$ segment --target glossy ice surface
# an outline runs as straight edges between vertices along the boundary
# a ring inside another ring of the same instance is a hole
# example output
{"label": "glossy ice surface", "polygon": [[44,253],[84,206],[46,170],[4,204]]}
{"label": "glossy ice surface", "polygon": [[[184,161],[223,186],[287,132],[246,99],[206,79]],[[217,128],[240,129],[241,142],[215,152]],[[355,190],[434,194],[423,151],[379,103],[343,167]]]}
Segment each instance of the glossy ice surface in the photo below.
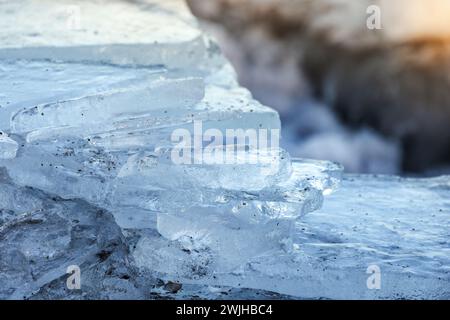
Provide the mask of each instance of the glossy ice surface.
{"label": "glossy ice surface", "polygon": [[[281,125],[277,112],[255,101],[249,92],[237,83],[234,71],[211,40],[202,33],[182,1],[130,1],[59,2],[23,0],[15,2],[0,2],[0,215],[0,298],[149,298],[153,289],[164,290],[160,279],[181,281],[185,289],[177,297],[218,298],[217,292],[231,290],[236,298],[249,298],[273,292],[299,298],[449,298],[448,249],[449,179],[445,177],[429,180],[403,180],[392,177],[346,177],[341,190],[342,167],[327,161],[293,159],[278,146],[279,134],[271,135],[270,147],[224,140],[228,144],[216,150],[222,155],[232,148],[236,162],[218,163],[200,162],[176,164],[176,141],[171,138],[175,130],[182,130],[195,141],[210,129],[221,132],[231,129],[278,131]],[[85,275],[82,290],[75,293],[65,291],[66,267],[77,264]],[[368,267],[373,264],[381,270],[382,290],[369,290],[366,284]],[[200,150],[209,141],[200,141]],[[76,26],[66,26],[67,19]]]}
{"label": "glossy ice surface", "polygon": [[[134,254],[138,264],[159,271],[168,278],[190,283],[268,290],[301,298],[356,299],[450,299],[450,247],[449,242],[450,220],[450,177],[427,179],[408,179],[386,176],[365,176],[349,175],[344,178],[338,191],[326,199],[323,207],[296,222],[293,232],[291,252],[279,247],[260,255],[238,268],[219,272],[211,262],[213,253],[205,249],[192,247],[188,250],[168,242],[163,238],[144,236],[139,242]],[[374,271],[380,272],[380,288],[375,290],[370,285]],[[252,237],[250,243],[259,244],[261,240]]]}

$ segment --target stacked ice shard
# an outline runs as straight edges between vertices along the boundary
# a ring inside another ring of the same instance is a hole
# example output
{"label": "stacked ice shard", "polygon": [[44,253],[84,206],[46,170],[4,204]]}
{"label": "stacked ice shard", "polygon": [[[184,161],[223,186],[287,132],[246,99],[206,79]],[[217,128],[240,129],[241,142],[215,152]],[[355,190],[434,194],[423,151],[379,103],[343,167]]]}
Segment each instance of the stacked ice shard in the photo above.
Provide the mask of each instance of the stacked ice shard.
{"label": "stacked ice shard", "polygon": [[[222,297],[233,291],[237,298],[250,297],[246,288],[257,289],[255,297],[265,297],[264,290],[311,298],[448,298],[450,285],[448,239],[450,202],[448,177],[426,180],[405,180],[387,177],[347,177],[339,193],[328,198],[324,208],[299,219],[303,215],[320,207],[324,196],[335,189],[341,174],[341,166],[328,162],[291,159],[287,153],[277,148],[277,135],[271,136],[271,148],[231,143],[217,149],[200,148],[203,152],[190,163],[174,163],[173,154],[180,156],[171,136],[177,130],[187,133],[196,141],[196,124],[200,124],[203,132],[256,129],[264,133],[275,132],[281,126],[277,112],[254,101],[249,92],[238,85],[233,71],[213,43],[202,34],[182,1],[174,0],[68,2],[20,0],[0,3],[0,188],[0,298],[149,298],[150,289],[163,287],[154,277],[181,282],[184,287],[176,297]],[[70,264],[80,265],[83,284],[81,290],[67,291],[65,268]],[[372,290],[367,285],[367,268],[374,265],[381,269],[381,290]],[[235,162],[222,164],[205,160],[226,155],[232,145]],[[186,147],[183,151],[196,155],[197,148]]]}
{"label": "stacked ice shard", "polygon": [[[0,142],[4,151],[0,163],[14,182],[22,186],[31,186],[66,199],[78,198],[111,211],[121,228],[142,229],[157,228],[161,235],[186,247],[193,245],[211,250],[217,263],[217,271],[230,271],[246,262],[249,258],[276,248],[290,251],[293,226],[299,217],[322,206],[323,193],[334,189],[339,180],[340,166],[331,163],[294,161],[278,146],[280,122],[277,112],[254,101],[249,92],[237,84],[235,74],[213,42],[203,35],[181,1],[101,1],[73,3],[25,0],[12,3],[2,3],[0,7],[1,23],[0,69],[1,73],[0,128],[10,135]],[[174,157],[179,151],[173,135],[179,129],[193,139],[181,153],[192,152],[194,162],[175,164]],[[246,133],[248,129],[258,132],[260,139],[255,146],[245,136],[243,141],[228,140],[227,130]],[[221,133],[221,141],[204,140],[208,132]],[[206,157],[211,156],[229,160],[229,150],[232,162],[215,161],[207,162]],[[213,141],[219,144],[217,149],[208,148]],[[15,142],[19,147],[16,155],[11,145]]]}

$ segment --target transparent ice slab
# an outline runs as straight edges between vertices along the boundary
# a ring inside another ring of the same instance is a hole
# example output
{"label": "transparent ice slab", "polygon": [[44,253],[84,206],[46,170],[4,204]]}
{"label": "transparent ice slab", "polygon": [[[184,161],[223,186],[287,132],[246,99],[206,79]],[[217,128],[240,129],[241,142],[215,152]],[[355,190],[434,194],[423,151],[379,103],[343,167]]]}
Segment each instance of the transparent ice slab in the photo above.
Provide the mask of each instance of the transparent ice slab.
{"label": "transparent ice slab", "polygon": [[17,142],[10,138],[8,136],[6,133],[0,131],[0,159],[10,159],[15,158],[18,149],[18,145]]}
{"label": "transparent ice slab", "polygon": [[1,1],[0,6],[0,59],[16,59],[106,63],[110,64],[154,66],[163,65],[172,69],[206,69],[214,64],[214,58],[224,61],[217,53],[217,47],[204,37],[187,9],[186,4],[180,1],[155,1],[150,0],[133,2],[112,0],[80,1],[20,0],[18,1]]}
{"label": "transparent ice slab", "polygon": [[[291,164],[289,156],[282,151],[269,155],[264,164],[208,165],[174,165],[166,148],[163,152],[139,153],[130,155],[126,152],[118,153],[106,153],[90,146],[86,141],[68,140],[67,147],[58,148],[53,144],[22,144],[17,159],[0,161],[0,166],[5,166],[13,180],[20,185],[31,186],[56,194],[64,198],[81,198],[100,206],[110,209],[115,215],[120,225],[134,228],[155,227],[142,225],[139,221],[149,221],[158,212],[184,212],[197,206],[225,205],[231,210],[236,202],[242,201],[251,204],[254,211],[247,211],[249,216],[260,216],[269,215],[289,217],[298,217],[319,207],[322,200],[322,194],[334,188],[341,169],[338,165],[318,162],[295,161]],[[242,184],[242,174],[246,174],[250,177]],[[252,206],[257,201],[265,202],[263,204]],[[332,176],[332,167],[336,172],[336,177]],[[126,213],[126,209],[130,210],[134,214]]]}
{"label": "transparent ice slab", "polygon": [[[162,195],[162,205],[166,205],[166,209],[157,214],[157,230],[165,238],[177,244],[185,251],[203,252],[205,256],[201,260],[207,259],[215,272],[233,272],[237,268],[254,258],[272,251],[287,252],[291,250],[293,233],[296,221],[303,215],[321,207],[323,200],[323,193],[336,189],[342,168],[333,163],[295,160],[292,165],[288,159],[285,164],[291,173],[286,174],[286,168],[279,167],[275,179],[266,187],[258,181],[253,181],[254,185],[235,193],[231,190],[226,190],[226,184],[206,194],[202,189],[196,190],[195,185],[189,190],[180,186],[167,194],[167,201]],[[191,175],[208,178],[208,174],[199,172],[193,167],[191,172],[182,175],[182,180],[187,181]],[[237,171],[236,174],[248,174],[248,183],[252,183],[253,173],[249,170]],[[204,201],[192,201],[193,196],[198,194],[205,198],[212,197]],[[184,207],[178,208],[173,204],[183,197]],[[329,178],[332,172],[337,180],[330,184]],[[234,174],[227,173],[222,171],[222,176],[232,178]],[[308,179],[298,179],[301,174],[307,175]],[[210,201],[218,196],[221,201]]]}
{"label": "transparent ice slab", "polygon": [[[143,220],[154,226],[156,217],[151,212],[163,207],[154,203],[165,203],[157,200],[166,196],[151,189],[158,184],[150,179],[141,184],[145,187],[138,190],[132,185],[127,188],[117,188],[125,184],[120,181],[123,177],[118,177],[120,170],[137,154],[173,144],[170,134],[176,129],[185,129],[195,135],[194,123],[201,121],[203,131],[213,128],[224,131],[228,129],[263,129],[268,131],[280,128],[279,116],[275,111],[258,103],[247,90],[236,86],[234,81],[223,82],[207,78],[206,93],[203,79],[184,76],[180,73],[158,68],[132,68],[101,65],[39,61],[3,61],[1,65],[4,76],[0,81],[5,93],[1,97],[5,107],[0,109],[3,127],[8,127],[19,146],[18,157],[12,161],[0,161],[0,166],[5,166],[15,182],[23,186],[33,186],[66,198],[81,198],[110,209],[115,213],[120,224],[130,227],[142,226]],[[224,79],[233,78],[234,73],[224,65]],[[219,198],[211,189],[208,194],[213,198]],[[174,201],[181,208],[183,203]],[[203,188],[199,184],[195,190]]]}
{"label": "transparent ice slab", "polygon": [[[183,89],[189,90],[193,85],[197,86],[191,94],[187,91],[185,96],[186,102],[180,101],[175,94],[179,94],[182,99],[182,92],[178,92],[173,85],[168,97],[172,97],[172,104],[182,106],[175,108],[154,107],[149,114],[140,116],[130,114],[125,118],[118,117],[94,126],[66,126],[44,127],[35,130],[27,135],[27,142],[34,142],[43,140],[52,141],[56,139],[74,138],[83,139],[95,147],[101,148],[108,152],[148,150],[153,149],[157,146],[170,146],[174,144],[171,140],[172,133],[177,129],[185,129],[193,135],[198,134],[194,130],[194,122],[200,123],[200,134],[212,128],[219,130],[225,134],[226,129],[265,129],[269,131],[273,129],[280,130],[280,122],[279,115],[272,109],[262,105],[253,99],[250,93],[245,89],[237,87],[225,88],[210,84],[206,86],[204,98],[200,102],[183,107],[182,103],[190,103],[192,96],[200,93],[201,87],[198,79],[194,78],[178,86],[184,85]],[[129,99],[126,105],[136,103],[136,98],[128,95]],[[141,105],[149,102],[138,100],[138,104]],[[33,116],[40,120],[39,114]],[[101,102],[106,105],[106,100]],[[128,94],[125,91],[122,95]],[[105,105],[105,109],[110,107]]]}
{"label": "transparent ice slab", "polygon": [[[101,65],[91,65],[60,63],[16,61],[18,62],[0,62],[0,87],[2,91],[0,98],[0,127],[7,131],[12,125],[12,130],[16,133],[24,133],[45,128],[69,127],[86,126],[93,123],[106,122],[122,117],[150,113],[161,113],[170,108],[188,108],[200,102],[204,95],[203,79],[190,77],[174,78],[162,69],[138,69],[117,67]],[[176,91],[178,99],[173,98]]]}
{"label": "transparent ice slab", "polygon": [[[110,122],[124,120],[130,117],[148,114],[161,113],[168,109],[181,108],[187,108],[199,102],[203,97],[203,84],[201,79],[195,78],[187,78],[185,79],[159,79],[137,87],[123,87],[117,90],[98,93],[94,95],[37,106],[27,110],[20,111],[12,117],[11,122],[12,132],[16,134],[38,130],[42,128],[63,127],[80,127],[98,124],[97,130],[101,130],[101,124],[106,122],[107,128]],[[176,92],[177,99],[172,98]]]}
{"label": "transparent ice slab", "polygon": [[[327,198],[322,209],[307,215],[295,223],[292,250],[288,251],[272,248],[231,271],[218,268],[213,252],[199,248],[189,249],[185,241],[169,241],[163,237],[142,237],[133,255],[140,267],[158,271],[166,277],[184,282],[208,285],[223,285],[241,288],[265,289],[302,298],[363,299],[450,299],[450,248],[449,244],[450,216],[450,177],[428,179],[406,179],[384,176],[346,176],[337,192]],[[258,246],[260,239],[249,237],[242,242],[239,247]],[[380,290],[370,285],[374,270],[380,272]]]}
{"label": "transparent ice slab", "polygon": [[[121,169],[118,175],[115,192],[119,194],[129,192],[136,197],[146,198],[150,193],[159,199],[158,211],[169,213],[178,213],[189,216],[185,211],[197,206],[210,206],[227,204],[239,201],[247,202],[256,201],[291,204],[294,209],[291,213],[286,207],[285,217],[297,217],[320,207],[323,194],[327,194],[337,188],[342,171],[342,167],[334,163],[323,161],[312,161],[297,159],[291,162],[289,155],[282,149],[271,150],[264,154],[262,150],[254,151],[241,151],[234,154],[235,163],[203,164],[174,164],[172,154],[176,149],[165,149],[151,153],[134,155],[128,158],[127,162]],[[260,216],[262,209],[251,208],[254,216]],[[255,163],[246,162],[254,156]],[[283,216],[281,209],[275,216]],[[264,214],[269,214],[270,210],[263,206],[268,211]],[[245,181],[241,178],[246,175]],[[159,178],[164,175],[163,179]]]}
{"label": "transparent ice slab", "polygon": [[204,133],[209,129],[218,129],[225,135],[226,129],[265,129],[269,130],[280,129],[281,125],[278,113],[254,100],[248,90],[238,87],[221,87],[214,84],[207,84],[205,90],[205,96],[202,101],[188,109],[169,109],[162,115],[147,117],[131,118],[121,121],[117,121],[112,124],[114,127],[106,132],[87,135],[88,131],[83,133],[85,138],[89,137],[93,145],[101,147],[109,151],[117,151],[125,149],[137,150],[148,149],[149,145],[167,146],[174,145],[171,141],[171,134],[176,129],[184,129],[194,135],[194,121],[201,122],[200,130]]}

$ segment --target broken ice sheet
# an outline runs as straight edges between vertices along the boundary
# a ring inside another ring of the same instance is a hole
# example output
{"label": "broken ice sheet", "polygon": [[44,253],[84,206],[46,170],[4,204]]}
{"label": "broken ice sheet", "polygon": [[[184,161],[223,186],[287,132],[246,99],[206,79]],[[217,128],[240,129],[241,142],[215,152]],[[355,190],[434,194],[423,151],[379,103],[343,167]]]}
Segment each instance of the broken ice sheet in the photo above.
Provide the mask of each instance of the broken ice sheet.
{"label": "broken ice sheet", "polygon": [[[127,258],[127,248],[120,229],[115,223],[111,214],[80,200],[64,200],[32,188],[19,187],[12,182],[4,169],[0,169],[0,299],[25,299],[46,295],[42,291],[49,291],[51,296],[66,299],[71,296],[75,298],[129,298],[142,296],[134,282],[134,276],[130,281],[119,278],[128,274],[129,279],[133,274],[133,268]],[[82,290],[68,291],[66,286],[67,268],[70,264],[79,266],[83,275]],[[106,275],[108,269],[112,270]]]}
{"label": "broken ice sheet", "polygon": [[[52,141],[57,137],[81,138],[86,140],[93,146],[109,152],[151,150],[158,146],[169,146],[174,145],[171,136],[175,129],[187,129],[192,135],[196,135],[194,122],[201,122],[200,135],[210,129],[217,129],[225,133],[227,129],[280,129],[280,120],[278,114],[272,109],[262,105],[253,99],[248,90],[239,87],[223,88],[215,85],[207,84],[205,90],[205,95],[202,100],[187,107],[171,108],[161,108],[153,110],[147,115],[139,116],[130,115],[127,119],[116,118],[109,122],[105,122],[100,126],[84,126],[80,128],[71,126],[55,127],[44,127],[31,132],[27,136],[28,143],[45,140]],[[171,95],[175,104],[180,104],[175,94],[181,94],[174,89]],[[130,99],[129,103],[133,103],[134,99]]]}
{"label": "broken ice sheet", "polygon": [[[77,99],[58,102],[35,107],[28,110],[18,112],[11,120],[12,132],[19,133],[32,131],[50,127],[78,127],[99,124],[110,121],[126,119],[133,116],[144,115],[150,113],[163,112],[162,109],[190,107],[203,98],[203,84],[201,79],[193,78],[169,80],[159,79],[139,87],[124,88],[114,91],[87,96]],[[179,96],[178,100],[172,99],[175,91]]]}
{"label": "broken ice sheet", "polygon": [[[138,183],[137,179],[155,181],[156,175],[166,172],[170,175],[174,174],[174,180],[170,179],[166,182],[177,187],[173,188],[156,183],[153,187],[166,189],[158,198],[157,229],[161,235],[173,242],[173,246],[189,251],[202,252],[209,264],[208,268],[217,272],[230,272],[246,263],[255,257],[274,252],[288,252],[292,250],[292,238],[296,220],[302,215],[319,208],[323,200],[323,190],[335,190],[342,168],[334,163],[295,160],[293,164],[282,150],[280,159],[271,159],[272,165],[276,160],[281,162],[274,172],[265,176],[260,172],[251,171],[264,169],[264,165],[242,165],[200,166],[190,165],[182,166],[171,164],[174,168],[169,167],[156,161],[136,161],[141,166],[128,168],[128,173],[135,174],[135,178],[129,182],[125,190]],[[248,174],[246,185],[235,185],[239,175]],[[329,177],[334,175],[336,181],[330,182]],[[264,183],[259,179],[264,178],[269,179]],[[307,180],[301,175],[307,175]]]}
{"label": "broken ice sheet", "polygon": [[[320,207],[322,203],[324,193],[329,193],[337,188],[343,170],[339,165],[329,162],[294,160],[292,165],[287,154],[283,150],[273,158],[274,154],[270,157],[271,163],[251,165],[246,164],[202,165],[174,165],[170,159],[170,150],[164,150],[159,158],[156,154],[137,154],[130,157],[119,173],[111,191],[111,206],[116,208],[124,205],[145,208],[156,213],[160,212],[178,215],[179,220],[190,220],[200,209],[205,215],[204,222],[208,221],[207,214],[214,220],[218,214],[223,218],[252,224],[256,232],[265,233],[262,224],[258,230],[257,223],[268,223],[275,219],[295,219]],[[121,225],[127,223],[120,218],[121,215],[115,215]],[[240,183],[243,173],[247,176],[245,183]],[[280,162],[274,166],[275,160]],[[214,233],[214,227],[209,230]],[[283,237],[289,237],[287,232]],[[193,227],[192,232],[197,232]]]}
{"label": "broken ice sheet", "polygon": [[0,131],[0,159],[12,159],[16,157],[16,155],[18,148],[18,143],[12,139],[5,133]]}
{"label": "broken ice sheet", "polygon": [[[163,69],[138,69],[100,65],[86,65],[74,63],[32,62],[18,61],[1,63],[6,78],[0,78],[8,93],[2,96],[5,108],[0,109],[1,119],[6,127],[12,118],[12,128],[20,142],[20,157],[12,161],[2,162],[16,182],[22,185],[30,185],[66,198],[82,198],[112,210],[122,226],[123,216],[134,221],[126,226],[141,225],[151,213],[144,213],[141,209],[153,208],[155,196],[144,192],[133,194],[132,186],[116,199],[124,200],[116,206],[112,193],[116,184],[121,184],[115,178],[130,156],[143,150],[153,150],[157,147],[171,145],[171,133],[178,128],[185,128],[194,134],[193,121],[202,121],[203,130],[210,128],[240,128],[280,129],[280,119],[275,111],[256,102],[247,90],[238,87],[227,88],[209,84],[203,98],[204,81],[197,78],[177,78],[177,74]],[[134,218],[127,210],[139,213]],[[145,115],[135,114],[136,108]],[[27,76],[27,70],[31,72],[32,77]]]}
{"label": "broken ice sheet", "polygon": [[[144,269],[150,268],[173,280],[206,285],[223,285],[241,288],[265,289],[302,298],[359,299],[450,299],[450,275],[449,216],[450,210],[449,177],[427,179],[406,179],[384,176],[347,176],[343,181],[339,191],[327,198],[322,209],[308,215],[295,223],[292,240],[295,245],[293,251],[269,250],[257,256],[231,271],[217,272],[217,261],[214,257],[214,250],[209,250],[205,247],[195,247],[188,237],[181,241],[169,241],[161,237],[143,236],[137,245],[134,255],[139,266]],[[372,291],[367,285],[369,266],[379,266],[381,273],[381,289]],[[254,250],[259,243],[249,235],[242,246]],[[175,227],[168,224],[165,228],[175,236]],[[231,258],[239,256],[240,252],[227,252]],[[198,220],[188,222],[203,224]],[[247,257],[252,254],[248,250]]]}
{"label": "broken ice sheet", "polygon": [[[255,201],[292,203],[294,208],[288,209],[289,205],[284,206],[286,210],[284,217],[296,217],[320,207],[323,193],[335,189],[338,183],[342,169],[339,165],[327,162],[319,162],[296,160],[292,165],[289,155],[282,149],[270,150],[266,153],[261,150],[245,150],[236,152],[232,149],[236,161],[240,160],[244,162],[229,163],[175,164],[173,160],[173,154],[180,151],[176,149],[161,149],[157,152],[136,154],[128,158],[127,162],[120,171],[116,182],[115,199],[122,199],[127,202],[125,194],[134,194],[134,197],[144,199],[152,192],[158,199],[158,205],[154,210],[170,213],[177,212],[183,213],[196,206],[204,206],[221,205],[236,201]],[[262,214],[261,210],[255,209],[255,215]],[[247,163],[253,156],[256,163]],[[272,211],[265,206],[267,215]],[[230,149],[225,149],[220,151],[226,154]],[[283,216],[282,210],[276,215]],[[223,155],[222,160],[226,160],[227,155]],[[159,179],[163,174],[165,179]],[[246,180],[241,179],[245,174]]]}
{"label": "broken ice sheet", "polygon": [[[0,1],[0,59],[8,59],[49,60],[72,62],[92,62],[113,64],[154,66],[163,65],[172,69],[199,69],[206,68],[212,60],[210,57],[213,53],[208,42],[196,26],[196,22],[190,14],[181,14],[188,11],[186,4],[180,1],[168,1],[171,5],[161,1],[134,2],[111,0],[79,1],[19,0],[17,1]],[[185,53],[180,55],[181,49]]]}
{"label": "broken ice sheet", "polygon": [[[0,126],[8,130],[11,122],[12,132],[23,133],[49,128],[87,126],[94,123],[99,123],[142,114],[151,113],[155,116],[171,108],[188,108],[201,101],[204,95],[204,85],[201,79],[192,77],[174,78],[162,69],[137,69],[98,65],[91,65],[42,62],[19,62],[0,62],[0,86],[4,92],[0,98]],[[177,91],[178,99],[173,99],[173,93]]]}
{"label": "broken ice sheet", "polygon": [[194,121],[201,122],[201,134],[209,129],[221,130],[224,134],[227,129],[280,129],[280,121],[278,113],[272,109],[262,105],[253,98],[248,90],[238,87],[221,87],[215,84],[206,83],[205,96],[200,102],[187,109],[168,109],[163,116],[158,116],[131,118],[121,121],[116,121],[112,123],[113,128],[107,132],[87,135],[86,131],[83,132],[86,138],[90,138],[93,145],[104,148],[109,151],[132,150],[148,149],[149,146],[172,146],[171,135],[175,129],[186,129],[194,136]]}
{"label": "broken ice sheet", "polygon": [[[180,190],[192,188],[223,190],[248,191],[259,191],[288,179],[292,175],[291,161],[288,153],[281,149],[263,151],[255,149],[246,150],[245,147],[231,145],[226,147],[221,146],[215,150],[188,148],[159,148],[153,152],[143,153],[138,153],[128,158],[127,162],[120,170],[118,177],[124,180],[129,178],[132,185],[146,184],[152,180],[152,186],[169,190]],[[177,163],[180,152],[184,154],[189,163]],[[163,172],[166,174],[164,179],[157,179]],[[239,179],[244,174],[249,175],[246,180]]]}
{"label": "broken ice sheet", "polygon": [[0,127],[4,130],[9,130],[11,117],[16,113],[24,109],[30,109],[36,106],[49,104],[67,100],[79,99],[85,96],[90,96],[107,91],[112,91],[124,87],[132,87],[152,80],[163,74],[163,69],[141,69],[121,68],[103,65],[88,65],[72,63],[51,63],[47,61],[32,62],[28,61],[0,61],[0,86],[1,90],[0,101]]}

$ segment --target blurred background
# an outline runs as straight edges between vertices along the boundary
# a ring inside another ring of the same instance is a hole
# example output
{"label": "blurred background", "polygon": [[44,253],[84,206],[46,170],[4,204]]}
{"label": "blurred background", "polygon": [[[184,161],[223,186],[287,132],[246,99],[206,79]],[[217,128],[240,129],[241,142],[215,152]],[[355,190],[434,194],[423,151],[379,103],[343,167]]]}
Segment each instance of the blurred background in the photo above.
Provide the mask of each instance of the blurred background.
{"label": "blurred background", "polygon": [[256,98],[279,111],[283,126],[283,145],[293,156],[334,160],[343,163],[347,172],[380,173],[425,176],[450,173],[450,0],[187,0],[192,11],[199,18],[204,29],[215,37],[238,72],[240,83],[250,89]]}

